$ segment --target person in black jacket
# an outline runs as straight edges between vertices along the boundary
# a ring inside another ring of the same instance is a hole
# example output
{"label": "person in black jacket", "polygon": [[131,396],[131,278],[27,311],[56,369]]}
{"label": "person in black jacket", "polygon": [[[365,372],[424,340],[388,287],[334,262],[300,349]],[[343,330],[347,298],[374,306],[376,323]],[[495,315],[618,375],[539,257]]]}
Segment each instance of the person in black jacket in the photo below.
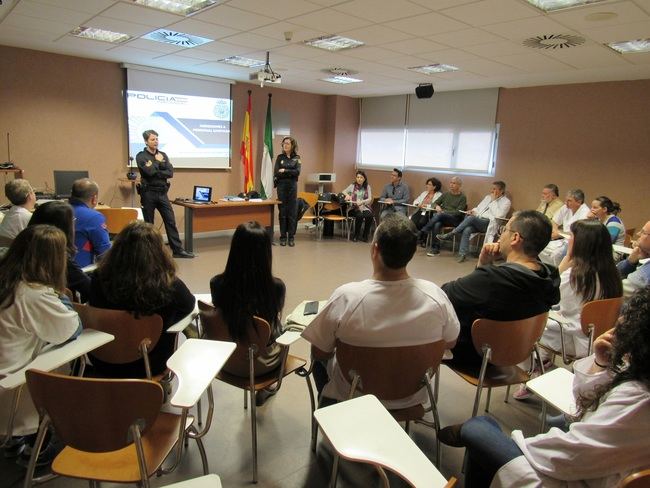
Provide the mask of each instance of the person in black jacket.
{"label": "person in black jacket", "polygon": [[173,167],[166,153],[158,150],[158,133],[153,130],[145,130],[143,136],[146,146],[135,158],[141,175],[141,183],[140,194],[144,220],[153,224],[155,210],[158,209],[163,221],[168,241],[175,258],[194,258],[193,254],[184,250],[178,233],[174,213],[168,198],[167,193],[169,186],[167,179],[173,177]]}
{"label": "person in black jacket", "polygon": [[277,189],[277,197],[282,202],[279,206],[280,234],[280,246],[286,246],[288,241],[289,246],[293,247],[295,244],[294,236],[296,231],[297,222],[296,217],[297,195],[297,181],[300,174],[301,166],[300,158],[297,154],[298,145],[294,138],[287,136],[282,141],[282,153],[277,156],[274,168],[274,182]]}

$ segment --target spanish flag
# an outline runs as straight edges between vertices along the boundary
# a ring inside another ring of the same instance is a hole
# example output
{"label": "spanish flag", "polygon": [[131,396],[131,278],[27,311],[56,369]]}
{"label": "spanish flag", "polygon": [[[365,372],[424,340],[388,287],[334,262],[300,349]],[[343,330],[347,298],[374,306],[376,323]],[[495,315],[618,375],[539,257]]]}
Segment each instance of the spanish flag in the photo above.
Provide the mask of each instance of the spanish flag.
{"label": "spanish flag", "polygon": [[252,142],[250,121],[251,113],[251,92],[249,89],[248,94],[248,102],[247,109],[244,120],[242,139],[240,151],[241,159],[244,169],[244,192],[248,192],[254,189],[254,174],[252,158]]}

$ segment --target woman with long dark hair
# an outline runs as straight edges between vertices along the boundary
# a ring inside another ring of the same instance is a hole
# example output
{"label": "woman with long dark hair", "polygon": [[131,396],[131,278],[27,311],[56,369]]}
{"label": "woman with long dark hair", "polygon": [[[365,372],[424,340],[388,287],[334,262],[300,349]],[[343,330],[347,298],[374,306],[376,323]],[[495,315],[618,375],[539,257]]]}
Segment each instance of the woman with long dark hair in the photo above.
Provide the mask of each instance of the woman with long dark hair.
{"label": "woman with long dark hair", "polygon": [[82,303],[87,301],[90,293],[90,277],[84,273],[74,259],[76,253],[74,229],[74,212],[71,205],[63,201],[51,201],[43,204],[38,207],[33,214],[28,225],[46,224],[55,226],[65,234],[67,241],[66,287],[74,293],[78,293]]}
{"label": "woman with long dark hair", "polygon": [[590,212],[588,215],[589,218],[597,219],[605,225],[610,235],[612,243],[623,246],[625,241],[625,227],[622,221],[617,214],[621,212],[621,208],[618,202],[614,202],[606,196],[600,196],[592,201]]}
{"label": "woman with long dark hair", "polygon": [[297,206],[297,182],[301,169],[301,164],[300,157],[297,153],[298,149],[298,145],[296,141],[293,137],[287,136],[282,141],[282,152],[277,156],[274,168],[274,181],[277,188],[277,193],[278,199],[282,202],[279,206],[280,236],[280,245],[293,247],[295,244],[295,235],[297,224],[296,216]]}
{"label": "woman with long dark hair", "polygon": [[[259,222],[248,222],[239,225],[234,233],[225,270],[211,279],[210,284],[213,305],[219,309],[226,324],[231,338],[238,343],[246,334],[246,330],[253,325],[253,316],[258,316],[266,320],[271,325],[271,334],[270,341],[265,351],[258,355],[255,371],[258,376],[279,367],[280,358],[280,346],[275,343],[275,339],[282,333],[280,320],[284,302],[286,290],[284,282],[272,275],[272,259],[271,236]],[[248,376],[248,367],[244,370],[230,370],[226,372],[239,376]]]}
{"label": "woman with long dark hair", "polygon": [[[162,317],[164,331],[194,310],[195,299],[187,287],[176,275],[176,265],[169,250],[164,244],[160,232],[151,224],[140,221],[136,221],[129,224],[117,235],[110,250],[105,253],[91,279],[91,293],[89,304],[99,308],[130,311],[135,315],[150,315],[157,314]],[[146,375],[143,359],[125,364],[107,364],[93,357],[93,364],[97,372],[103,376],[140,378]],[[158,375],[165,371],[167,359],[172,355],[174,349],[175,335],[163,333],[154,349],[149,354],[152,375]]]}
{"label": "woman with long dark hair", "polygon": [[[34,359],[47,344],[61,344],[81,332],[78,315],[74,311],[65,292],[66,247],[68,242],[64,233],[56,227],[48,225],[30,225],[17,235],[4,257],[0,261],[0,375],[17,371]],[[38,428],[38,415],[31,402],[21,398],[13,428],[14,436],[33,434]],[[10,406],[12,392],[0,390],[0,404]],[[0,433],[4,432],[7,422],[8,409],[2,408],[0,412]],[[25,389],[23,395],[29,394]]]}
{"label": "woman with long dark hair", "polygon": [[355,177],[355,182],[351,184],[343,191],[346,201],[350,206],[348,212],[349,215],[355,218],[353,241],[361,240],[364,242],[368,242],[369,232],[373,222],[373,215],[370,206],[373,200],[371,187],[368,183],[366,173],[361,170],[357,170]]}
{"label": "woman with long dark hair", "polygon": [[[622,281],[614,262],[610,237],[606,228],[597,220],[579,220],[571,225],[567,254],[560,264],[560,292],[559,313],[564,319],[564,339],[566,353],[580,358],[587,355],[589,341],[582,331],[581,324],[581,311],[584,303],[596,300],[613,298],[622,296]],[[561,350],[560,325],[554,319],[549,319],[540,342],[548,345],[556,350]],[[527,399],[530,394],[523,385],[512,395],[517,400]],[[542,358],[547,358],[549,354],[542,350]]]}
{"label": "woman with long dark hair", "polygon": [[[432,177],[426,180],[425,190],[414,200],[413,204],[419,207],[411,216],[411,219],[419,231],[428,223],[433,213],[427,211],[427,209],[433,208],[438,199],[443,195],[441,191],[442,184],[439,179]],[[426,242],[426,237],[423,236],[420,240],[422,244]]]}
{"label": "woman with long dark hair", "polygon": [[646,287],[635,294],[627,304],[617,326],[594,341],[594,354],[574,363],[575,377],[573,387],[579,409],[575,422],[570,425],[567,433],[557,428],[530,438],[525,438],[520,430],[515,430],[510,437],[503,433],[494,419],[487,417],[475,417],[462,424],[447,427],[441,430],[439,437],[442,442],[453,447],[467,447],[468,461],[465,476],[465,486],[478,487],[613,487],[630,474],[650,467],[648,452],[648,440],[650,436],[650,287]]}

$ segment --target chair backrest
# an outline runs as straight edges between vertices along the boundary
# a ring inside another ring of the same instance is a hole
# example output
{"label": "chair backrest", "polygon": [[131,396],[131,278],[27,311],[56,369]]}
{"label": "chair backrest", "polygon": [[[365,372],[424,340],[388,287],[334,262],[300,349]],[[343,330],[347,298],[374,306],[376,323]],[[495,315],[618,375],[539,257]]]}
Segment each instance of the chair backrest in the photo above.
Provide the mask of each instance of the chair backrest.
{"label": "chair backrest", "polygon": [[134,442],[129,433],[129,427],[136,422],[142,433],[146,432],[156,419],[163,403],[163,389],[158,383],[147,380],[107,380],[73,377],[29,369],[26,373],[27,384],[34,404],[39,412],[48,414],[61,441],[65,444],[79,450],[91,452],[104,452],[118,450]]}
{"label": "chair backrest", "polygon": [[107,229],[110,234],[117,234],[130,223],[137,220],[138,214],[137,209],[131,208],[97,208],[97,210],[105,216]]}
{"label": "chair backrest", "polygon": [[478,353],[482,354],[483,345],[488,344],[491,348],[491,354],[490,363],[499,366],[512,366],[520,363],[529,358],[535,344],[541,336],[547,321],[548,311],[526,319],[510,321],[500,321],[481,318],[474,321],[472,328],[472,338],[474,346]]}
{"label": "chair backrest", "polygon": [[143,316],[136,317],[128,311],[103,309],[80,304],[73,303],[73,307],[79,315],[84,328],[99,330],[116,336],[114,340],[99,348],[92,351],[92,355],[104,362],[115,364],[126,364],[142,358],[141,344],[146,343],[148,352],[152,350],[158,342],[162,333],[162,319],[159,315]]}
{"label": "chair backrest", "polygon": [[628,228],[625,231],[624,247],[631,247],[631,244],[635,234],[636,234],[636,228]]}
{"label": "chair backrest", "polygon": [[445,347],[445,341],[441,340],[435,342],[412,346],[390,347],[377,347],[355,346],[340,341],[336,342],[336,355],[337,361],[344,375],[351,382],[356,372],[362,379],[358,389],[365,394],[372,394],[382,400],[394,400],[404,398],[414,394],[422,388],[424,375],[430,367],[434,374],[439,367]]}
{"label": "chair backrest", "polygon": [[308,204],[311,210],[312,209],[313,209],[317,203],[318,199],[318,194],[311,192],[298,192],[298,198],[301,198],[305,200]]}
{"label": "chair backrest", "polygon": [[650,487],[650,469],[646,469],[629,475],[624,479],[622,480],[618,486],[618,488],[646,488]]}
{"label": "chair backrest", "polygon": [[623,301],[622,297],[613,298],[593,301],[585,303],[582,308],[581,315],[581,325],[583,333],[588,336],[590,327],[593,326],[594,330],[593,337],[595,339],[608,330],[615,326],[619,317]]}
{"label": "chair backrest", "polygon": [[[271,327],[267,321],[259,317],[254,316],[252,326],[247,328],[245,336],[237,342],[236,340],[237,347],[223,368],[228,371],[249,371],[249,359],[248,354],[249,346],[252,344],[257,352],[261,352],[265,350],[271,335]],[[230,335],[227,325],[223,318],[220,310],[211,305],[199,300],[198,305],[201,324],[207,338],[211,340],[228,341],[234,340]]]}

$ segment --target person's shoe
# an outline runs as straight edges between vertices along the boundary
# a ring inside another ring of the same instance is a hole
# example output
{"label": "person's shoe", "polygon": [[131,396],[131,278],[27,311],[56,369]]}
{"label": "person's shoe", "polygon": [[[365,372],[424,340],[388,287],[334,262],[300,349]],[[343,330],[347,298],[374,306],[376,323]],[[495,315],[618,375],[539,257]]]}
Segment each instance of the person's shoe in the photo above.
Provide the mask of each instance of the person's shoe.
{"label": "person's shoe", "polygon": [[448,233],[438,234],[437,233],[436,238],[441,241],[445,241],[449,240],[453,238],[453,233],[451,232]]}
{"label": "person's shoe", "polygon": [[440,254],[440,250],[437,248],[432,248],[428,253],[427,251],[427,256],[432,257],[436,256]]}
{"label": "person's shoe", "polygon": [[353,237],[352,235],[352,240],[353,242],[357,242],[359,239],[359,237],[355,235]]}
{"label": "person's shoe", "polygon": [[280,240],[280,245],[282,246],[286,246],[287,244],[287,238],[285,237],[281,237]]}
{"label": "person's shoe", "polygon": [[465,254],[459,254],[457,261],[458,263],[462,263],[466,261],[467,258]]}
{"label": "person's shoe", "polygon": [[18,457],[22,453],[26,446],[25,439],[23,436],[14,436],[9,440],[3,448],[3,454],[5,458],[14,458]]}
{"label": "person's shoe", "polygon": [[295,245],[295,241],[293,237],[291,237],[288,239],[288,243],[289,247],[294,247]]}
{"label": "person's shoe", "polygon": [[183,249],[180,250],[173,253],[173,258],[186,258],[190,259],[195,257],[195,255],[194,254]]}
{"label": "person's shoe", "polygon": [[425,248],[426,246],[426,240],[421,241],[419,243],[420,247]]}
{"label": "person's shoe", "polygon": [[[40,452],[36,461],[36,467],[39,468],[49,466],[61,450],[63,446],[61,448],[57,448],[51,441],[47,446],[43,447]],[[28,467],[32,452],[32,446],[26,446],[21,455],[16,460],[16,464],[23,467]]]}
{"label": "person's shoe", "polygon": [[276,391],[271,391],[264,389],[263,389],[256,392],[255,399],[256,406],[260,407],[260,406],[264,405],[267,400],[274,395],[275,395]]}
{"label": "person's shoe", "polygon": [[453,447],[465,447],[462,442],[460,433],[463,424],[455,424],[444,428],[439,431],[438,438],[443,444]]}
{"label": "person's shoe", "polygon": [[526,400],[532,396],[532,393],[526,388],[525,384],[520,384],[518,388],[513,394],[513,399],[520,401]]}

